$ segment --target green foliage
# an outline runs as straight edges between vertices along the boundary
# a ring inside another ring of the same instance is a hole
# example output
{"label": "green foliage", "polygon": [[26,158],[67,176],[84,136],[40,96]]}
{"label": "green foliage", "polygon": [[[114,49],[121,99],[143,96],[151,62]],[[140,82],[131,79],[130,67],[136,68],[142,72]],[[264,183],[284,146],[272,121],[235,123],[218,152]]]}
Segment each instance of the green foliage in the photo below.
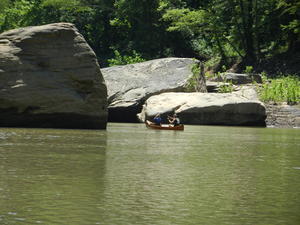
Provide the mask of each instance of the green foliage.
{"label": "green foliage", "polygon": [[196,76],[200,74],[201,70],[201,69],[198,63],[194,63],[192,66],[192,69],[191,70],[194,76]]}
{"label": "green foliage", "polygon": [[107,60],[114,54],[113,50],[117,49],[122,53],[132,53],[134,58],[134,50],[148,59],[172,56],[185,57],[193,57],[208,61],[208,66],[214,70],[216,63],[223,65],[227,68],[237,61],[243,62],[243,65],[254,66],[263,59],[287,52],[297,51],[300,40],[300,0],[233,0],[227,1],[217,0],[203,1],[169,0],[86,0],[0,0],[0,32],[19,27],[37,25],[58,22],[69,22],[74,23],[96,53],[102,64],[107,65]]}
{"label": "green foliage", "polygon": [[187,82],[186,86],[185,87],[185,91],[190,92],[195,92],[197,89],[198,81],[201,70],[200,65],[198,63],[194,63],[192,66],[191,71],[193,75],[192,76]]}
{"label": "green foliage", "polygon": [[219,56],[214,56],[212,57],[208,60],[205,62],[205,67],[210,70],[215,68],[214,67],[214,66],[219,64],[221,61],[221,57]]}
{"label": "green foliage", "polygon": [[299,78],[290,76],[286,76],[288,77],[282,77],[274,79],[271,80],[264,83],[260,92],[260,96],[262,100],[262,101],[269,102],[271,101],[276,102],[286,102],[289,104],[295,104],[300,102],[300,82]]}
{"label": "green foliage", "polygon": [[297,0],[277,0],[277,8],[281,10],[281,16],[283,19],[290,18],[286,21],[283,21],[286,23],[281,24],[281,26],[283,29],[283,30],[291,32],[295,34],[300,34],[300,18],[299,20],[300,14],[300,2]]}
{"label": "green foliage", "polygon": [[132,55],[124,55],[122,56],[118,50],[114,50],[114,53],[115,57],[111,59],[109,59],[108,58],[109,66],[122,65],[137,63],[145,61],[140,54],[139,54],[134,50],[133,49]]}
{"label": "green foliage", "polygon": [[169,9],[171,10],[167,10],[165,14],[164,13],[163,18],[165,21],[169,21],[172,23],[171,24],[167,30],[170,31],[180,31],[185,32],[188,34],[192,35],[197,32],[201,31],[200,28],[205,22],[205,19],[207,15],[205,11],[203,10],[194,10],[192,11],[188,9]]}
{"label": "green foliage", "polygon": [[[271,55],[287,51],[289,45],[290,49],[299,37],[295,37],[291,33],[287,34],[284,30],[293,31],[295,35],[299,30],[299,5],[299,1],[293,0],[267,0],[263,1],[241,0],[222,1],[218,0],[213,0],[209,1],[204,1],[199,4],[199,8],[186,7],[176,8],[170,7],[170,10],[165,10],[163,17],[164,21],[169,22],[168,32],[180,32],[186,37],[190,39],[204,42],[205,50],[210,49],[210,53],[209,57],[217,55],[221,57],[222,64],[230,65],[232,57],[239,58],[245,63],[249,65],[255,65],[259,57],[266,55]],[[203,51],[193,48],[195,51],[203,54]],[[173,1],[163,1],[167,3]]]}
{"label": "green foliage", "polygon": [[43,7],[52,7],[62,9],[70,8],[74,8],[80,6],[80,1],[78,0],[44,0],[41,5]]}
{"label": "green foliage", "polygon": [[253,73],[253,66],[246,66],[246,70],[245,68],[244,73],[249,74]]}
{"label": "green foliage", "polygon": [[118,42],[114,49],[119,49],[123,52],[132,52],[134,49],[138,52],[142,52],[144,57],[149,58],[157,58],[166,52],[167,46],[168,45],[165,34],[166,34],[165,27],[160,20],[161,16],[158,10],[159,6],[159,0],[145,0],[141,1],[133,0],[115,0],[113,6],[113,13],[110,19],[110,23],[114,28],[115,34],[118,38]]}
{"label": "green foliage", "polygon": [[31,1],[21,0],[17,0],[15,1],[10,3],[9,8],[8,6],[8,2],[6,1],[2,3],[2,4],[7,7],[1,10],[0,11],[0,32],[4,30],[12,29],[28,25],[26,16],[30,11],[31,10],[33,5]]}
{"label": "green foliage", "polygon": [[268,81],[267,75],[268,76],[266,72],[264,70],[261,74],[262,82],[263,83],[269,82]]}
{"label": "green foliage", "polygon": [[210,16],[206,11],[201,9],[197,10],[193,10],[186,8],[173,8],[165,11],[162,17],[163,21],[169,24],[167,31],[174,33],[180,33],[184,38],[189,40],[189,44],[193,50],[198,54],[203,56],[210,57],[215,53],[214,46],[210,44],[213,40],[213,37],[208,38],[206,30],[209,25],[208,23]]}
{"label": "green foliage", "polygon": [[8,0],[0,0],[0,13],[2,13],[9,5],[10,1]]}
{"label": "green foliage", "polygon": [[214,73],[214,77],[218,78],[222,78],[222,72],[218,71],[220,72]]}
{"label": "green foliage", "polygon": [[229,83],[225,83],[219,86],[218,91],[220,93],[230,93],[234,91],[234,88],[232,82],[227,82]]}
{"label": "green foliage", "polygon": [[221,70],[222,68],[222,72],[226,72],[227,69],[225,65],[222,65]]}

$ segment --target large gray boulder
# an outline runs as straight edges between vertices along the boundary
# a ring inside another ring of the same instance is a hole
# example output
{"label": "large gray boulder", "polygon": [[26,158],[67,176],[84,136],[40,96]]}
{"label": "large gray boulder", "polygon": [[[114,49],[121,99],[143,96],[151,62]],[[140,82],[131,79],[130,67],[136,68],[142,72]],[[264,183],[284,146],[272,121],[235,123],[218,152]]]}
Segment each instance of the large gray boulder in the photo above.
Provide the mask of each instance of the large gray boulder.
{"label": "large gray boulder", "polygon": [[103,78],[95,55],[83,37],[73,25],[68,23],[59,23],[41,26],[29,27],[8,31],[0,34],[0,126],[41,127],[70,128],[106,128],[107,118],[107,92],[105,83]]}
{"label": "large gray boulder", "polygon": [[200,61],[188,58],[165,58],[163,59],[158,59],[145,62],[121,66],[115,66],[101,69],[103,75],[107,85],[108,91],[108,102],[109,120],[116,122],[136,122],[136,114],[140,112],[145,101],[150,96],[170,91],[174,92],[185,91],[190,83],[191,79],[195,79],[197,82],[199,91],[206,91],[205,81],[204,77],[201,73],[195,74],[196,78],[194,76],[192,69]]}
{"label": "large gray boulder", "polygon": [[254,89],[246,87],[237,92],[231,93],[165,93],[151,97],[146,101],[142,111],[138,116],[140,121],[143,122],[147,119],[152,119],[157,113],[161,114],[164,119],[166,116],[175,112],[184,124],[211,125],[238,125],[261,126],[265,126],[266,111],[263,103],[258,100]]}

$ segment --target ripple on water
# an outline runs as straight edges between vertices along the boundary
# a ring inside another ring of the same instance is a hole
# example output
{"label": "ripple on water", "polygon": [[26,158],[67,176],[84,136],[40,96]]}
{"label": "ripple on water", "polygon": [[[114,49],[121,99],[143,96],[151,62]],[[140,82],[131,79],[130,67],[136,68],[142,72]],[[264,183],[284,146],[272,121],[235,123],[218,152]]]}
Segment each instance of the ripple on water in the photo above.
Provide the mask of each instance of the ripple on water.
{"label": "ripple on water", "polygon": [[[135,124],[111,124],[106,131],[94,131],[43,129],[0,129],[0,225],[5,224],[68,224],[75,225],[90,224],[113,225],[152,225],[194,225],[203,224],[207,225],[224,224],[237,225],[296,224],[299,213],[299,205],[297,201],[300,184],[298,177],[300,169],[300,158],[298,133],[292,130],[287,133],[277,130],[248,128],[187,126],[185,132],[155,132]],[[12,147],[2,146],[10,143]]]}

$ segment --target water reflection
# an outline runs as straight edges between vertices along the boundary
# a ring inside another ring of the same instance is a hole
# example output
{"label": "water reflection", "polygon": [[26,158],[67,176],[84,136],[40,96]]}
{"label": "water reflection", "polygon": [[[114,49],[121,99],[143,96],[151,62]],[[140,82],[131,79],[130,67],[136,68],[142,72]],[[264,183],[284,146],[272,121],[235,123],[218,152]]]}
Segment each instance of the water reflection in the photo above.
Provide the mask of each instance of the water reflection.
{"label": "water reflection", "polygon": [[[291,175],[281,172],[286,169],[277,164],[283,160],[283,154],[289,149],[299,157],[299,152],[295,152],[299,147],[299,137],[295,131],[288,132],[290,136],[279,138],[281,134],[265,129],[233,128],[226,129],[218,127],[207,127],[200,129],[196,127],[191,127],[184,132],[151,131],[132,133],[117,133],[116,137],[111,133],[108,138],[107,167],[105,196],[107,200],[108,211],[112,214],[106,224],[127,224],[133,224],[136,220],[141,224],[263,224],[267,221],[273,224],[278,224],[296,221],[299,207],[295,207],[292,211],[289,206],[292,199],[286,197],[287,187],[283,180]],[[299,191],[295,190],[297,196],[299,197]],[[295,185],[299,188],[299,182]],[[130,141],[119,141],[125,139]],[[291,159],[287,158],[289,164]]]}
{"label": "water reflection", "polygon": [[107,142],[106,132],[70,130],[32,129],[1,129],[0,158],[1,163],[0,182],[0,218],[4,223],[11,224],[24,221],[25,224],[33,224],[37,223],[52,224],[61,224],[61,220],[66,224],[76,222],[83,224],[83,216],[86,215],[84,221],[89,219],[90,210],[86,210],[86,206],[82,207],[82,200],[91,204],[97,202],[97,198],[102,199],[103,189],[103,178],[105,167],[105,153]]}
{"label": "water reflection", "polygon": [[300,201],[300,170],[296,169],[300,167],[300,140],[299,131],[295,130],[188,126],[184,132],[147,130],[143,124],[110,124],[107,131],[20,129],[0,129],[0,223],[7,224],[75,224],[130,225],[134,224],[145,225],[153,224],[158,225],[182,225],[213,224],[248,225],[280,224],[293,225],[299,221]]}

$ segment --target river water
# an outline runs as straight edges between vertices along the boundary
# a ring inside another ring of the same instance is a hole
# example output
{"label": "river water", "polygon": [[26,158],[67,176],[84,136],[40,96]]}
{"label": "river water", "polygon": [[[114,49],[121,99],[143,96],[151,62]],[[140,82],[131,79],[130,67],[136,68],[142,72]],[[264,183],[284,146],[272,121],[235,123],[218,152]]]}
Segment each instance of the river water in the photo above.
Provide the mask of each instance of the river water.
{"label": "river water", "polygon": [[160,131],[146,129],[143,124],[132,124],[110,123],[106,131],[86,130],[40,129],[0,128],[0,225],[18,224],[77,225],[101,224],[106,225],[234,225],[300,225],[300,129],[281,129],[207,126],[186,126],[184,131]]}

